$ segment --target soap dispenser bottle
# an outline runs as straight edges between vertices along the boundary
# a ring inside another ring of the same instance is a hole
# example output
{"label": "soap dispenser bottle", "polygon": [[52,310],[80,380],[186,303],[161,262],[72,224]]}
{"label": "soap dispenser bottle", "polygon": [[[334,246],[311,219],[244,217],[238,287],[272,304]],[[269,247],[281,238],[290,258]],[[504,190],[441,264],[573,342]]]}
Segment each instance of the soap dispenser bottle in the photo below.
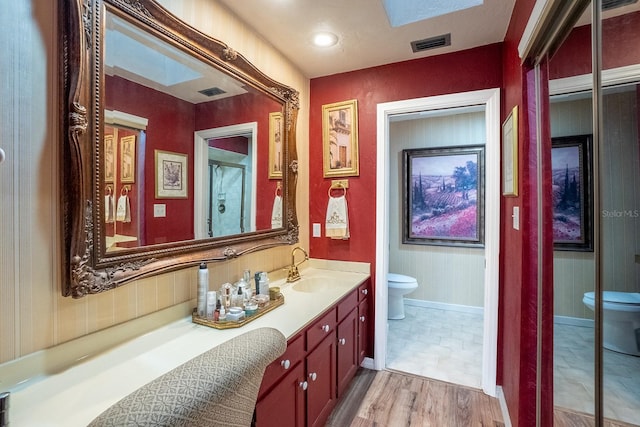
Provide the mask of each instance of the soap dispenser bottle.
{"label": "soap dispenser bottle", "polygon": [[201,317],[205,317],[206,313],[207,297],[207,293],[209,290],[209,275],[208,268],[206,263],[202,262],[198,270],[198,281],[197,304],[197,314]]}

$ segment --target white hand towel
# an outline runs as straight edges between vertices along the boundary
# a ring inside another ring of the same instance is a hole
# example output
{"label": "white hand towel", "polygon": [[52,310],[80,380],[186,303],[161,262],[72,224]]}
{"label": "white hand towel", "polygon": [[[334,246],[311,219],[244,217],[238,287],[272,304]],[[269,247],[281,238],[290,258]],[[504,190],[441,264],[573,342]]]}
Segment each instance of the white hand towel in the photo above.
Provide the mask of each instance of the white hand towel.
{"label": "white hand towel", "polygon": [[117,205],[116,220],[123,222],[131,222],[130,205],[129,198],[125,195],[121,195],[118,199]]}
{"label": "white hand towel", "polygon": [[342,239],[347,240],[350,236],[349,230],[348,211],[346,197],[342,196],[338,197],[329,197],[329,200],[326,214],[325,235],[333,239]]}
{"label": "white hand towel", "polygon": [[115,208],[114,203],[114,199],[112,195],[108,195],[106,196],[105,197],[105,221],[106,223],[110,223],[114,221],[114,214]]}
{"label": "white hand towel", "polygon": [[273,229],[282,227],[282,196],[276,195],[274,199],[274,203],[273,203],[271,223]]}

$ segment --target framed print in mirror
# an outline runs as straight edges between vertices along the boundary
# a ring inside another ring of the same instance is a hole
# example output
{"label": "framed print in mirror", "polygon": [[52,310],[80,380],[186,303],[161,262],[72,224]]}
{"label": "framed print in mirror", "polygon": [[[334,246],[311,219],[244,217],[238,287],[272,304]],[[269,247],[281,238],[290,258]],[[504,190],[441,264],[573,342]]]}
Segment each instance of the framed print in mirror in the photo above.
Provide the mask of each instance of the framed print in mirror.
{"label": "framed print in mirror", "polygon": [[155,150],[156,191],[155,198],[187,198],[187,155],[165,151]]}
{"label": "framed print in mirror", "polygon": [[273,112],[269,114],[269,179],[282,179],[282,164],[283,158],[282,154],[283,140],[282,142],[283,120],[283,116],[281,112]]}
{"label": "framed print in mirror", "polygon": [[553,227],[554,249],[572,251],[593,251],[592,206],[591,196],[592,192],[591,181],[592,135],[579,135],[564,137],[552,138],[551,160],[552,164],[552,179]]}
{"label": "framed print in mirror", "polygon": [[357,99],[325,105],[322,106],[323,157],[323,163],[324,177],[355,176],[359,175]]}
{"label": "framed print in mirror", "polygon": [[135,135],[131,135],[120,138],[120,142],[121,152],[120,175],[122,183],[135,183],[135,158],[136,148],[135,150],[136,139]]}
{"label": "framed print in mirror", "polygon": [[516,104],[502,126],[502,192],[503,196],[518,196],[518,107]]}
{"label": "framed print in mirror", "polygon": [[408,244],[484,247],[484,145],[470,146],[415,149],[403,150],[403,243]]}
{"label": "framed print in mirror", "polygon": [[105,159],[104,164],[104,183],[113,183],[115,174],[115,155],[114,136],[111,134],[109,134],[104,136],[104,149],[105,153],[104,156]]}

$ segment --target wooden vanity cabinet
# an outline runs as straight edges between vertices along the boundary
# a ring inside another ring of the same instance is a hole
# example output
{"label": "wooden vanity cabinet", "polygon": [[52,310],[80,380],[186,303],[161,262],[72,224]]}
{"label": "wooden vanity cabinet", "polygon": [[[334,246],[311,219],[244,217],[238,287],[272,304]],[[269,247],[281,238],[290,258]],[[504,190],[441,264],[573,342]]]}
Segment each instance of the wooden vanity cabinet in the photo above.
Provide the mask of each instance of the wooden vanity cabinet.
{"label": "wooden vanity cabinet", "polygon": [[370,278],[358,287],[358,338],[359,342],[358,349],[359,354],[358,359],[358,365],[361,364],[365,357],[373,355],[372,343],[373,327],[372,317],[369,311],[372,305],[368,302],[372,300],[370,296],[371,291]]}
{"label": "wooden vanity cabinet", "polygon": [[259,393],[256,409],[254,425],[258,427],[323,426],[337,402],[350,383],[365,356],[369,355],[370,336],[369,305],[370,279],[340,300],[337,304],[330,308],[293,338],[288,341],[287,349],[283,355],[267,367]]}

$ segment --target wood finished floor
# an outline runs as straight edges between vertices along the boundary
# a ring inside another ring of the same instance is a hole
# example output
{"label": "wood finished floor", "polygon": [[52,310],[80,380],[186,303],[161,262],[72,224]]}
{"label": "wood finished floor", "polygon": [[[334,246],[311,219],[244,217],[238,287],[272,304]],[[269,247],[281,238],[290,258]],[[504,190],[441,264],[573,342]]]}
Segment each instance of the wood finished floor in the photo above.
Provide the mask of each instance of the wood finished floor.
{"label": "wood finished floor", "polygon": [[[391,371],[367,372],[361,369],[358,374],[362,376],[372,375],[373,379],[364,394],[358,387],[358,382],[354,382],[328,420],[327,426],[336,427],[350,426],[354,427],[375,426],[489,426],[502,427],[504,424],[498,400],[486,395],[482,391],[422,377]],[[359,382],[361,386],[367,383],[361,376]]]}
{"label": "wood finished floor", "polygon": [[[374,427],[419,426],[457,427],[476,426],[505,426],[498,400],[485,394],[480,390],[431,379],[394,371],[375,371],[361,368],[327,421],[326,427]],[[554,414],[554,427],[592,427],[596,424],[592,416],[556,407]],[[635,425],[606,419],[602,427],[630,427]]]}

